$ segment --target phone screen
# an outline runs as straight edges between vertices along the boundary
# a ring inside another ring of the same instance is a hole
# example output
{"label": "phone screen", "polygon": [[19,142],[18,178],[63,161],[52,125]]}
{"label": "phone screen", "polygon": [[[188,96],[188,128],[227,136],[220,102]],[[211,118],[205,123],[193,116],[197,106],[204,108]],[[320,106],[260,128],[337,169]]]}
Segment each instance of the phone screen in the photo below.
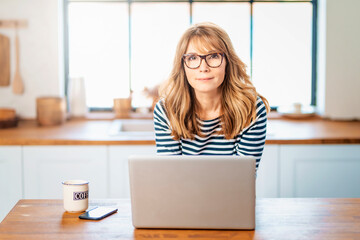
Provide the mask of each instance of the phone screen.
{"label": "phone screen", "polygon": [[90,210],[80,215],[79,218],[84,219],[97,220],[102,219],[116,212],[117,212],[118,209],[117,208],[101,207],[97,207],[95,208]]}

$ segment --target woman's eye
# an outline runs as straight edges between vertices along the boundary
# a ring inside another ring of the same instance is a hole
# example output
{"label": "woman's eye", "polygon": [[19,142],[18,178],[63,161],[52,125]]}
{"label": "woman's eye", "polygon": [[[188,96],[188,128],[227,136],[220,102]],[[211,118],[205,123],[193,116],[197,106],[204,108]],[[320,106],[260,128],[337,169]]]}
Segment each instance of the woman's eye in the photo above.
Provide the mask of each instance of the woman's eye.
{"label": "woman's eye", "polygon": [[192,55],[188,57],[189,62],[190,61],[193,61],[197,60],[197,56],[196,55]]}
{"label": "woman's eye", "polygon": [[211,54],[210,57],[212,59],[218,59],[220,57],[218,53],[213,53],[215,54]]}

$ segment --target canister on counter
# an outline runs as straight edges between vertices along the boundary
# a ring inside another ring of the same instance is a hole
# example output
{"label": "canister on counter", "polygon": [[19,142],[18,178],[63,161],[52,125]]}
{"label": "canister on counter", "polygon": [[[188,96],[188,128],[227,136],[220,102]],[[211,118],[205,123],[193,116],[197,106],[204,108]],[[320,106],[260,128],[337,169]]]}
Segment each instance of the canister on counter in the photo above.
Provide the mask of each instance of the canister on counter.
{"label": "canister on counter", "polygon": [[40,97],[36,99],[37,119],[39,125],[42,126],[50,126],[59,125],[63,124],[66,120],[66,102],[64,98],[60,97]]}
{"label": "canister on counter", "polygon": [[132,106],[131,103],[131,98],[116,98],[115,100],[114,98],[114,103],[113,110],[115,114],[115,118],[129,118],[130,116]]}

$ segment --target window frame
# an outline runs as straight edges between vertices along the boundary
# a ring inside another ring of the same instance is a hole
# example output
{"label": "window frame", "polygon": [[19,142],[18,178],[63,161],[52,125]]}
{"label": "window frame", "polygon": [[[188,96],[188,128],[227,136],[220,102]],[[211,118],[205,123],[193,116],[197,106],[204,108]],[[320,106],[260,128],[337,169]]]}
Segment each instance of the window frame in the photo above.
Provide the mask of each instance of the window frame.
{"label": "window frame", "polygon": [[[189,25],[192,25],[192,3],[196,2],[207,3],[224,3],[228,2],[237,3],[250,3],[250,78],[252,78],[253,52],[253,3],[306,3],[311,3],[313,16],[312,19],[312,39],[311,54],[312,58],[311,71],[311,105],[316,107],[317,101],[316,95],[317,87],[317,81],[316,77],[317,67],[317,30],[318,0],[63,0],[63,12],[64,16],[63,20],[64,36],[64,72],[65,70],[64,79],[65,86],[64,93],[68,103],[69,68],[69,49],[68,14],[68,6],[70,2],[128,2],[129,34],[129,87],[131,92],[131,19],[131,4],[135,2],[159,3],[180,2],[185,2],[189,3]],[[112,111],[112,108],[101,108],[89,107],[89,112],[104,111]],[[271,110],[276,110],[278,106],[271,106]]]}

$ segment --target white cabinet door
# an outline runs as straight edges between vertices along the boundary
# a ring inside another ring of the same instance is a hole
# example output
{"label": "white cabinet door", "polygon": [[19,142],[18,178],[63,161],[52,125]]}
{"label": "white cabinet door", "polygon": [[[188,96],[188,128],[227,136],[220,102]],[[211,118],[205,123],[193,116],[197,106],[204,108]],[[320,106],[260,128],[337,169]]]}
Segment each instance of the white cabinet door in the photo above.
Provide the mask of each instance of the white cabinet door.
{"label": "white cabinet door", "polygon": [[156,155],[156,145],[129,145],[127,146],[109,146],[109,169],[110,175],[109,188],[110,198],[130,198],[129,179],[128,156],[135,154],[145,154]]}
{"label": "white cabinet door", "polygon": [[51,198],[62,199],[62,181],[73,179],[83,179],[89,181],[89,198],[104,198],[108,197],[107,147],[105,146],[23,146],[24,171],[24,198],[48,199]]}
{"label": "white cabinet door", "polygon": [[257,198],[270,198],[279,196],[279,176],[278,178],[279,170],[278,172],[279,166],[279,158],[278,154],[279,150],[279,145],[265,145],[263,153],[257,173],[256,186],[256,194]]}
{"label": "white cabinet door", "polygon": [[1,146],[0,149],[0,223],[3,219],[16,203],[20,199],[22,198],[22,180],[21,147],[19,146]]}
{"label": "white cabinet door", "polygon": [[280,184],[281,182],[280,193],[280,197],[339,197],[344,198],[349,197],[360,198],[360,145],[284,145],[280,147]]}

